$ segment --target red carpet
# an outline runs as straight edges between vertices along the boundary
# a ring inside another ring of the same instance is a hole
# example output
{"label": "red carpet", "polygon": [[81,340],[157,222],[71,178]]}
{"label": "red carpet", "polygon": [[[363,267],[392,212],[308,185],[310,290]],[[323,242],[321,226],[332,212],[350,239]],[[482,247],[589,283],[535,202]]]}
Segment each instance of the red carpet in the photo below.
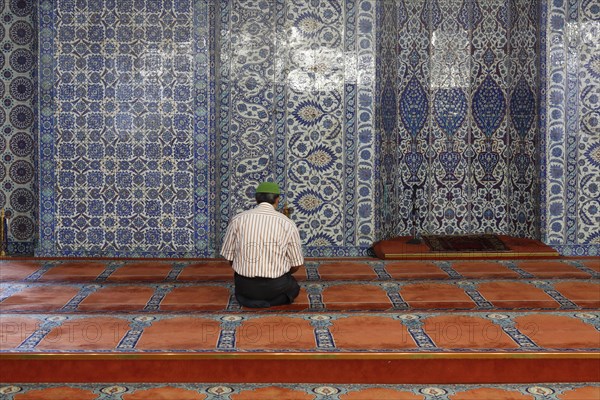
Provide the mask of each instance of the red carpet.
{"label": "red carpet", "polygon": [[597,328],[600,303],[600,259],[453,260],[389,261],[366,259],[309,260],[298,276],[303,291],[295,304],[257,311],[240,308],[231,293],[231,271],[225,262],[217,260],[5,260],[0,263],[1,375],[5,382],[206,382],[400,383],[461,383],[600,382],[600,333]]}

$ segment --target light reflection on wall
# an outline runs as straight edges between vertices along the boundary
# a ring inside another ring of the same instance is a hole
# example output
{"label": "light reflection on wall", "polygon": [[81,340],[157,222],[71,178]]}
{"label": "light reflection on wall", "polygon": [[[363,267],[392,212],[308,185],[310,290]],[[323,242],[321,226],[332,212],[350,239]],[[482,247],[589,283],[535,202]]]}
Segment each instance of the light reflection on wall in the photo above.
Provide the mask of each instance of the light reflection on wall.
{"label": "light reflection on wall", "polygon": [[356,52],[350,52],[344,53],[341,49],[322,46],[317,46],[309,40],[301,35],[296,27],[291,27],[290,36],[285,44],[289,55],[289,64],[294,67],[290,70],[286,69],[286,82],[293,91],[300,92],[329,92],[339,90],[343,87],[344,83],[356,83]]}
{"label": "light reflection on wall", "polygon": [[468,32],[464,30],[459,30],[452,32],[439,29],[433,32],[431,36],[431,70],[430,89],[443,88],[465,88],[469,86],[470,82],[470,45],[468,37]]}

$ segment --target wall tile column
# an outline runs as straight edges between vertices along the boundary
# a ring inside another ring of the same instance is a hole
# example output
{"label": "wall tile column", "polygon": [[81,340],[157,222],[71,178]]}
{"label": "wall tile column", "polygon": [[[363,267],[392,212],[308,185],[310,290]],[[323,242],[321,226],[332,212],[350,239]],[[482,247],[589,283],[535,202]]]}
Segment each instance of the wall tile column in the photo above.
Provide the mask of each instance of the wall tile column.
{"label": "wall tile column", "polygon": [[600,44],[600,8],[596,2],[583,0],[544,1],[543,18],[545,51],[541,66],[545,72],[543,92],[545,96],[542,123],[547,134],[543,140],[542,167],[542,239],[566,255],[600,255]]}
{"label": "wall tile column", "polygon": [[35,178],[35,124],[37,43],[34,2],[30,0],[18,1],[1,0],[0,5],[0,17],[2,21],[0,28],[0,100],[2,104],[0,109],[0,208],[5,209],[8,219],[9,237],[9,254],[32,254],[35,237],[35,225],[37,217],[35,207],[37,200]]}

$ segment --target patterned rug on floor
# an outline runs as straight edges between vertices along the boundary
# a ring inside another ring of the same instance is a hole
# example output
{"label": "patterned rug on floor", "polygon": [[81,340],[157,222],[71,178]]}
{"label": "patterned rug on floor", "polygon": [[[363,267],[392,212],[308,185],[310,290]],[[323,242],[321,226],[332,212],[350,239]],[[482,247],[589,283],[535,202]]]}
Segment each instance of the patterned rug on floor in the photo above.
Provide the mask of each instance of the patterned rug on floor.
{"label": "patterned rug on floor", "polygon": [[508,251],[508,248],[497,235],[481,234],[479,235],[424,235],[423,239],[432,251],[445,252],[499,252]]}
{"label": "patterned rug on floor", "polygon": [[285,384],[272,385],[260,384],[154,384],[134,383],[112,384],[76,384],[0,384],[0,395],[7,400],[57,399],[100,400],[142,400],[153,399],[176,400],[234,400],[251,399],[272,400],[317,399],[340,400],[408,399],[417,400],[463,400],[467,399],[496,400],[566,400],[570,399],[595,400],[600,398],[600,384],[547,383],[529,384],[475,385],[380,385],[358,384]]}

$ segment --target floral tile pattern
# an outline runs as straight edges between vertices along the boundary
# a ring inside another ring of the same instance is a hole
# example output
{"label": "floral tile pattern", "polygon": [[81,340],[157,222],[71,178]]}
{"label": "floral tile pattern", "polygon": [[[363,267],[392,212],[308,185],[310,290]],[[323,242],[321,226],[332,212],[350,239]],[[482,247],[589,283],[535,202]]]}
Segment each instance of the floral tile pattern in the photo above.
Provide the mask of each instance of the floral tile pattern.
{"label": "floral tile pattern", "polygon": [[2,21],[0,33],[0,99],[2,103],[0,110],[0,209],[5,209],[8,217],[8,227],[11,234],[9,251],[17,253],[31,253],[36,229],[36,216],[35,211],[37,186],[35,179],[35,120],[37,44],[34,18],[35,12],[32,1],[2,1],[0,3],[0,17]]}
{"label": "floral tile pattern", "polygon": [[594,1],[582,1],[570,0],[562,2],[549,2],[543,14],[546,24],[544,34],[547,59],[543,60],[543,116],[541,120],[547,133],[543,139],[542,157],[542,222],[541,227],[544,241],[558,249],[566,255],[596,255],[600,254],[600,165],[600,119],[598,114],[600,107],[600,46],[597,39],[600,34],[600,9]]}
{"label": "floral tile pattern", "polygon": [[307,255],[351,256],[360,254],[373,243],[375,234],[373,189],[375,160],[374,113],[374,50],[375,2],[367,0],[349,0],[314,3],[296,0],[252,3],[235,0],[221,4],[221,21],[222,43],[220,81],[221,175],[219,227],[223,232],[231,215],[252,206],[254,189],[261,180],[272,179],[282,184],[285,202],[294,210],[293,217],[299,227]]}
{"label": "floral tile pattern", "polygon": [[208,6],[206,2],[179,1],[164,7],[159,3],[49,1],[40,4],[42,73],[41,112],[41,199],[40,254],[86,255],[91,254],[150,254],[179,255],[208,253],[209,211],[208,173],[210,161],[208,120],[209,62]]}
{"label": "floral tile pattern", "polygon": [[182,0],[170,2],[105,0],[100,2],[1,0],[0,102],[0,206],[8,212],[10,252],[50,255],[209,256],[217,253],[224,228],[232,214],[251,205],[251,188],[262,179],[275,179],[283,185],[293,218],[301,228],[308,256],[347,256],[365,254],[374,240],[414,232],[455,234],[485,231],[540,238],[566,255],[598,255],[600,233],[598,112],[599,60],[597,39],[600,14],[594,1],[417,0],[411,1],[344,0],[313,2],[282,0],[269,2]]}

